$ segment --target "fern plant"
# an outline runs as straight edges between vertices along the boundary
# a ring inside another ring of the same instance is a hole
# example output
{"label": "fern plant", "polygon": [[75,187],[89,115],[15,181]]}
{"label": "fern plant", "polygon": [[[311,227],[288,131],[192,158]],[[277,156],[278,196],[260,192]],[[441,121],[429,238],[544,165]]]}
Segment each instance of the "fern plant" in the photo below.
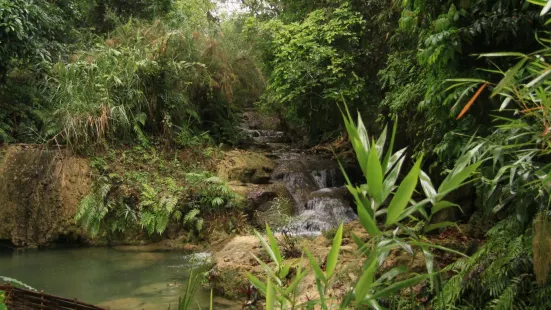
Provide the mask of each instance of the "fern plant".
{"label": "fern plant", "polygon": [[110,202],[108,196],[112,188],[112,184],[108,178],[102,175],[97,181],[91,194],[89,194],[82,199],[79,205],[74,219],[81,224],[89,233],[93,237],[97,235],[100,230],[102,222],[110,210],[113,206],[112,202]]}
{"label": "fern plant", "polygon": [[193,197],[193,201],[192,203],[195,207],[204,211],[210,212],[223,209],[227,209],[239,206],[240,198],[236,193],[234,193],[222,179],[207,172],[201,173],[186,173],[186,179],[191,185],[191,189]]}

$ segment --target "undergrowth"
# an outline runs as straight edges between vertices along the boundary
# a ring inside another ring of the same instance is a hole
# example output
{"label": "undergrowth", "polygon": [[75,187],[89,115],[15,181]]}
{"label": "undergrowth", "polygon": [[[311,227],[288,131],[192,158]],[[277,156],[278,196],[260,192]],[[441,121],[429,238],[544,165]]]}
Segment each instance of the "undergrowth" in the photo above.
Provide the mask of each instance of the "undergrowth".
{"label": "undergrowth", "polygon": [[[162,234],[171,226],[178,230],[186,230],[190,237],[203,238],[206,225],[205,218],[218,214],[228,214],[242,209],[242,198],[231,191],[225,182],[208,171],[208,162],[212,154],[197,155],[190,157],[178,158],[184,151],[165,152],[150,148],[136,147],[132,149],[120,150],[110,150],[104,158],[98,157],[91,161],[95,182],[91,193],[81,200],[75,219],[93,236],[101,234],[108,237],[116,233],[122,233],[132,230],[143,230],[147,235]],[[189,164],[190,158],[197,161]]]}

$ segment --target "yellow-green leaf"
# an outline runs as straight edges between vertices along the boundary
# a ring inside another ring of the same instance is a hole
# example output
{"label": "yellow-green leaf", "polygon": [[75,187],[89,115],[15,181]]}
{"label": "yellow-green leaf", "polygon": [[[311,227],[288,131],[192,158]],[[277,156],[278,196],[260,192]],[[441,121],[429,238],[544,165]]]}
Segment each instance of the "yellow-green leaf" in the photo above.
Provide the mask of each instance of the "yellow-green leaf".
{"label": "yellow-green leaf", "polygon": [[331,249],[329,253],[327,258],[326,271],[326,278],[329,279],[332,277],[334,271],[337,264],[339,253],[340,248],[342,240],[343,226],[343,224],[341,223],[334,237]]}
{"label": "yellow-green leaf", "polygon": [[388,207],[387,216],[385,224],[390,225],[394,224],[406,207],[410,200],[414,191],[418,181],[418,177],[423,156],[420,157],[415,164],[408,174],[404,179],[400,185]]}

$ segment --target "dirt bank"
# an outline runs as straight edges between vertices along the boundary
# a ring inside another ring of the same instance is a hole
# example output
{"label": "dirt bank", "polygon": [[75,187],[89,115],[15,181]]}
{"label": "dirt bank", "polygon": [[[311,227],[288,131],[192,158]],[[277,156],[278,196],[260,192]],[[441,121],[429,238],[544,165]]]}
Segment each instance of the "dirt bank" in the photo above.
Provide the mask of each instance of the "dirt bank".
{"label": "dirt bank", "polygon": [[10,241],[17,246],[37,247],[47,245],[58,240],[74,242],[87,237],[79,226],[74,222],[74,216],[81,198],[89,192],[92,182],[89,176],[89,163],[87,159],[76,156],[65,150],[53,149],[47,149],[43,146],[25,145],[11,145],[0,149],[0,218],[3,222],[0,226],[0,239]]}

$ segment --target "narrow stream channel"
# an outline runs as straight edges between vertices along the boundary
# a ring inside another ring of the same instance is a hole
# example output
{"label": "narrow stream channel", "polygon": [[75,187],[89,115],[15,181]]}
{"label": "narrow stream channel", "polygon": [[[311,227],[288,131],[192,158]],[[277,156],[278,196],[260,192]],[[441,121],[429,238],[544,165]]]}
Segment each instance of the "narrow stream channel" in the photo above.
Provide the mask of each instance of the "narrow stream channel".
{"label": "narrow stream channel", "polygon": [[[46,293],[72,298],[115,310],[158,309],[177,309],[178,299],[184,294],[191,270],[201,271],[200,259],[192,259],[200,255],[191,255],[178,251],[161,251],[125,250],[103,247],[93,248],[64,248],[44,250],[33,250],[0,252],[0,275],[16,279]],[[195,297],[202,309],[209,309],[210,291],[199,288]],[[214,298],[215,309],[241,309],[238,305],[220,298]]]}

